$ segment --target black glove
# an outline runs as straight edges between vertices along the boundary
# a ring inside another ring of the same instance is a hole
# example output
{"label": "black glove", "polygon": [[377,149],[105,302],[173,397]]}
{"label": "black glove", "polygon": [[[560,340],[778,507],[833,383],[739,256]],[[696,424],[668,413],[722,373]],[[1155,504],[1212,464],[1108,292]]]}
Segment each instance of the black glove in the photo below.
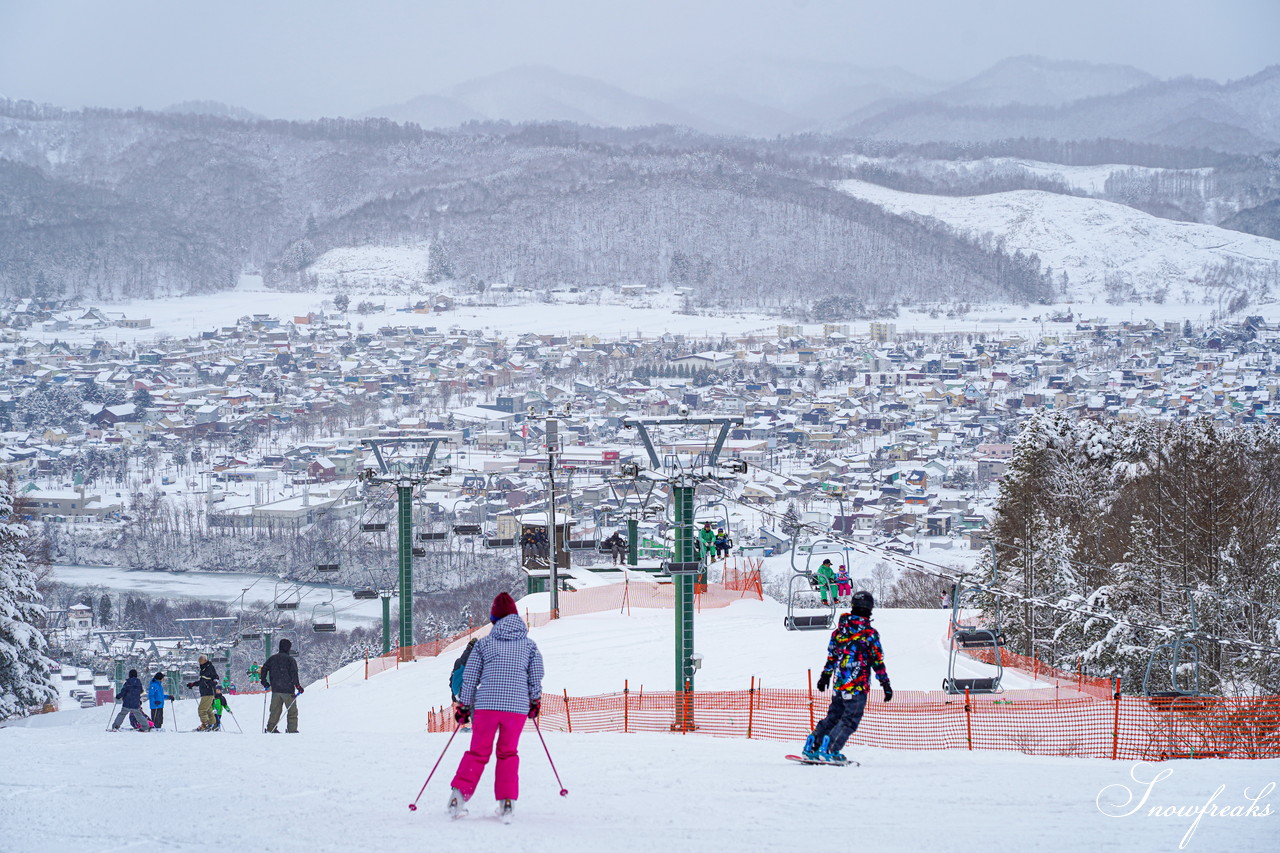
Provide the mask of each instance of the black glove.
{"label": "black glove", "polygon": [[460,704],[456,707],[454,716],[456,721],[459,726],[465,725],[470,722],[472,710],[470,706]]}
{"label": "black glove", "polygon": [[190,682],[185,685],[189,689],[193,689],[197,686],[199,682],[195,681],[196,682]]}
{"label": "black glove", "polygon": [[816,687],[819,692],[825,692],[829,685],[830,681],[830,676],[829,672],[823,672],[820,676],[817,682]]}
{"label": "black glove", "polygon": [[536,720],[540,714],[540,700],[531,702],[527,718]]}
{"label": "black glove", "polygon": [[296,689],[296,694],[294,695],[301,695],[305,692],[304,691],[303,687],[299,685]]}
{"label": "black glove", "polygon": [[165,699],[168,701],[176,701],[174,696],[166,694]]}
{"label": "black glove", "polygon": [[884,695],[883,700],[885,702],[891,701],[893,697],[893,690],[890,683],[887,680],[882,686]]}

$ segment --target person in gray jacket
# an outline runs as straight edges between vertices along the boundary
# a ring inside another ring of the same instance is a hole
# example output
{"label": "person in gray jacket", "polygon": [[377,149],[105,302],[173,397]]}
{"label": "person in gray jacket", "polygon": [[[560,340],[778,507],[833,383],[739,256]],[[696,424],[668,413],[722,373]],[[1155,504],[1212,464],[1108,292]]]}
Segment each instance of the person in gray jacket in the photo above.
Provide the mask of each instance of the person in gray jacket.
{"label": "person in gray jacket", "polygon": [[300,683],[297,661],[290,653],[293,644],[287,638],[279,641],[279,652],[269,657],[260,670],[260,682],[271,694],[270,710],[266,730],[270,733],[279,733],[277,726],[282,712],[287,706],[287,733],[298,733],[298,718],[297,699],[304,691]]}
{"label": "person in gray jacket", "polygon": [[492,632],[474,646],[466,666],[455,719],[461,727],[474,717],[472,740],[452,781],[448,810],[455,818],[466,814],[465,803],[474,793],[497,740],[497,760],[495,772],[495,792],[499,816],[509,818],[518,795],[518,742],[527,719],[536,720],[540,712],[541,687],[544,671],[542,658],[537,646],[527,635],[527,629],[511,596],[504,592],[495,597],[491,609]]}

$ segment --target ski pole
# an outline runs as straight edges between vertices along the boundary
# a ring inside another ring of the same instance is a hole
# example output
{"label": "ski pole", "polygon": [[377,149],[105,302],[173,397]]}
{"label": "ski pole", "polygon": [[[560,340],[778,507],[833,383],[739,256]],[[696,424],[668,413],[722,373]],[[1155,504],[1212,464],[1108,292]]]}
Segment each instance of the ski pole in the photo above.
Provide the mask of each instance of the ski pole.
{"label": "ski pole", "polygon": [[461,724],[458,723],[450,737],[436,762],[425,781],[413,803],[409,804],[409,808],[412,812],[417,810],[417,803],[442,760],[457,733],[461,728]]}
{"label": "ski pole", "polygon": [[559,794],[563,797],[567,796],[568,792],[561,781],[553,761],[551,757],[543,736],[540,729],[537,718],[534,718],[535,731],[536,730],[541,741],[558,784],[560,784],[560,789]]}
{"label": "ski pole", "polygon": [[261,728],[264,733],[266,732],[266,723],[268,699],[271,691],[263,691],[263,698],[262,723]]}
{"label": "ski pole", "polygon": [[111,715],[109,718],[108,724],[104,731],[110,731],[113,727],[112,723],[116,711],[116,707],[119,703],[119,699],[116,699],[113,703],[111,711]]}
{"label": "ski pole", "polygon": [[230,715],[232,719],[235,723],[237,727],[238,733],[243,733],[243,729],[239,723],[237,718],[234,713],[229,707],[223,709]]}

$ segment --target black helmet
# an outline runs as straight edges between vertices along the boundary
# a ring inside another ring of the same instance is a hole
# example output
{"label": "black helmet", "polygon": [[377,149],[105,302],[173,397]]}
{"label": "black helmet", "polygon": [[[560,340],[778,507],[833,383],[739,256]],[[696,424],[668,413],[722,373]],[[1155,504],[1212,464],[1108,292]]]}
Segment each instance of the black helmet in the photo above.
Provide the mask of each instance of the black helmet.
{"label": "black helmet", "polygon": [[869,617],[874,607],[874,598],[870,592],[864,590],[856,592],[852,595],[850,605],[850,612],[857,616]]}
{"label": "black helmet", "polygon": [[158,672],[153,676],[153,680],[162,681],[164,677],[164,672]]}
{"label": "black helmet", "polygon": [[292,642],[288,639],[281,639],[279,642],[279,651],[282,653],[287,653],[291,650],[292,646]]}

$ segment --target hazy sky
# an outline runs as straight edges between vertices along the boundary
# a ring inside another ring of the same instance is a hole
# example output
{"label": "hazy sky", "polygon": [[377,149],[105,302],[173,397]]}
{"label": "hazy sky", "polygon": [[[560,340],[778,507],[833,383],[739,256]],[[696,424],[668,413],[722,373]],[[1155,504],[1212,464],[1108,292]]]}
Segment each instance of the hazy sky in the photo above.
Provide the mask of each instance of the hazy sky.
{"label": "hazy sky", "polygon": [[958,81],[1005,57],[1020,54],[1132,64],[1161,77],[1191,74],[1222,80],[1243,77],[1280,61],[1280,0],[750,0],[242,0],[0,0],[0,95],[75,107],[86,105],[156,108],[184,100],[207,99],[236,104],[270,116],[352,115],[516,65],[541,64],[600,78],[646,94],[736,56],[761,56],[841,62],[870,67],[898,66],[933,79]]}

